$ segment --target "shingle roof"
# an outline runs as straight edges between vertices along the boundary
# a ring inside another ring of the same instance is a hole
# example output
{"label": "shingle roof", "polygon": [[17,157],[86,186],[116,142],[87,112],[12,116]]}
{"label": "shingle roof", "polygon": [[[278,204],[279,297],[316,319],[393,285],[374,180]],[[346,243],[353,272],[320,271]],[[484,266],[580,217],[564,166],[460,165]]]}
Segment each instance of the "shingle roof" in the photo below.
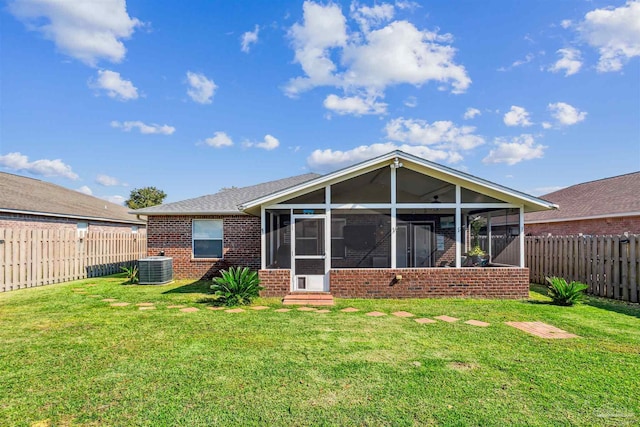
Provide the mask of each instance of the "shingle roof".
{"label": "shingle roof", "polygon": [[0,172],[0,212],[7,211],[49,215],[63,217],[94,219],[115,222],[137,224],[145,224],[133,215],[129,213],[127,208],[113,203],[44,181],[8,173]]}
{"label": "shingle roof", "polygon": [[640,212],[640,171],[628,174],[579,184],[550,193],[541,197],[559,205],[559,209],[552,211],[533,212],[525,215],[525,222],[537,222],[565,220],[613,215],[619,215],[627,213]]}
{"label": "shingle roof", "polygon": [[222,190],[217,193],[213,194],[171,203],[164,204],[133,211],[137,214],[148,215],[180,214],[178,215],[193,214],[209,214],[213,213],[222,214],[235,214],[242,213],[238,207],[243,203],[311,180],[321,176],[314,173],[300,175],[241,188],[234,188],[226,190]]}

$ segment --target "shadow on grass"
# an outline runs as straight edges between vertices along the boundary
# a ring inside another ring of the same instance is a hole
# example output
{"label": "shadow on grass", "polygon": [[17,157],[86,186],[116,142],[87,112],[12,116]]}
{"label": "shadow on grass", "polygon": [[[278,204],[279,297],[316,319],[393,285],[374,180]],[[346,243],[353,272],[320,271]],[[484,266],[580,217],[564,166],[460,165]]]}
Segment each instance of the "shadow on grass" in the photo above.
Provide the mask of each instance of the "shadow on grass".
{"label": "shadow on grass", "polygon": [[584,304],[597,308],[622,314],[638,318],[640,318],[640,304],[602,298],[598,297],[589,296],[585,299]]}
{"label": "shadow on grass", "polygon": [[184,293],[209,293],[212,282],[208,280],[198,280],[198,281],[165,291],[163,294]]}

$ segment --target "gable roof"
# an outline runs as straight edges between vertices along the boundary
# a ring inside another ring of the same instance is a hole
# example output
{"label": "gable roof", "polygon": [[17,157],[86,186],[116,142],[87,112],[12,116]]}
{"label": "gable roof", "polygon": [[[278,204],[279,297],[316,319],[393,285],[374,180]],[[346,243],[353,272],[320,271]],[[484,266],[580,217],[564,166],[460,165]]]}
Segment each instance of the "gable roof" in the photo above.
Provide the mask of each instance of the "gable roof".
{"label": "gable roof", "polygon": [[547,194],[544,198],[560,205],[558,210],[553,211],[529,213],[525,217],[525,223],[553,222],[614,216],[623,216],[640,215],[640,171],[623,175],[578,184]]}
{"label": "gable roof", "polygon": [[301,175],[285,178],[251,186],[222,190],[217,193],[213,194],[171,203],[164,204],[132,211],[137,214],[150,215],[182,215],[227,214],[244,214],[238,207],[243,203],[314,179],[321,175],[313,173],[309,173]]}
{"label": "gable roof", "polygon": [[130,214],[128,208],[51,183],[36,179],[3,172],[0,172],[0,212],[6,212],[81,219],[97,220],[111,222],[134,224],[146,224],[134,215]]}
{"label": "gable roof", "polygon": [[388,153],[339,170],[317,178],[250,201],[240,207],[244,210],[251,210],[259,206],[310,191],[332,183],[338,182],[374,169],[382,167],[386,164],[390,164],[397,158],[406,166],[434,177],[449,182],[457,183],[466,188],[494,197],[525,205],[525,211],[529,212],[558,208],[555,204],[519,191],[476,177],[470,174],[453,169],[404,152],[396,150]]}

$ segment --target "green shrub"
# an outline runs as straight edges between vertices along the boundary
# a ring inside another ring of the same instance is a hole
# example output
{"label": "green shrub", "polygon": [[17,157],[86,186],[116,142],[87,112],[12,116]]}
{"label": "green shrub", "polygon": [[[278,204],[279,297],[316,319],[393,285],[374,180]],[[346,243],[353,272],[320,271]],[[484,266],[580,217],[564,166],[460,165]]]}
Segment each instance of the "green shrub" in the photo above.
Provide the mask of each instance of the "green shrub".
{"label": "green shrub", "polygon": [[127,280],[126,284],[137,284],[139,281],[138,272],[138,268],[136,264],[133,264],[131,267],[123,266],[120,268],[125,272]]}
{"label": "green shrub", "polygon": [[485,256],[486,254],[486,253],[484,250],[483,251],[479,245],[477,245],[473,247],[468,253],[469,256]]}
{"label": "green shrub", "polygon": [[259,292],[264,288],[259,286],[260,280],[257,272],[251,270],[247,267],[237,268],[232,267],[228,270],[220,270],[221,276],[213,279],[214,283],[211,288],[214,294],[218,297],[217,301],[222,304],[228,306],[246,305],[250,304],[253,299],[259,296]]}
{"label": "green shrub", "polygon": [[549,284],[548,287],[549,295],[552,299],[554,304],[564,306],[571,306],[581,301],[584,296],[584,292],[588,287],[588,286],[580,282],[573,281],[569,283],[563,278],[555,277],[547,277],[546,280]]}

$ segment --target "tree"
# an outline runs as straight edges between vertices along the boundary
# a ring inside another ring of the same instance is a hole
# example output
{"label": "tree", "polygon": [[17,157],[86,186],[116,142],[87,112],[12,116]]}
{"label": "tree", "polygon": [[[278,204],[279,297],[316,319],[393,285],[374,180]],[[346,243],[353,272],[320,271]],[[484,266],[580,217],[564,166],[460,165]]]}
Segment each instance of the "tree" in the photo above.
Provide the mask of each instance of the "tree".
{"label": "tree", "polygon": [[162,191],[154,187],[143,187],[145,188],[133,189],[130,193],[130,198],[125,203],[130,209],[140,209],[161,204],[167,195]]}

